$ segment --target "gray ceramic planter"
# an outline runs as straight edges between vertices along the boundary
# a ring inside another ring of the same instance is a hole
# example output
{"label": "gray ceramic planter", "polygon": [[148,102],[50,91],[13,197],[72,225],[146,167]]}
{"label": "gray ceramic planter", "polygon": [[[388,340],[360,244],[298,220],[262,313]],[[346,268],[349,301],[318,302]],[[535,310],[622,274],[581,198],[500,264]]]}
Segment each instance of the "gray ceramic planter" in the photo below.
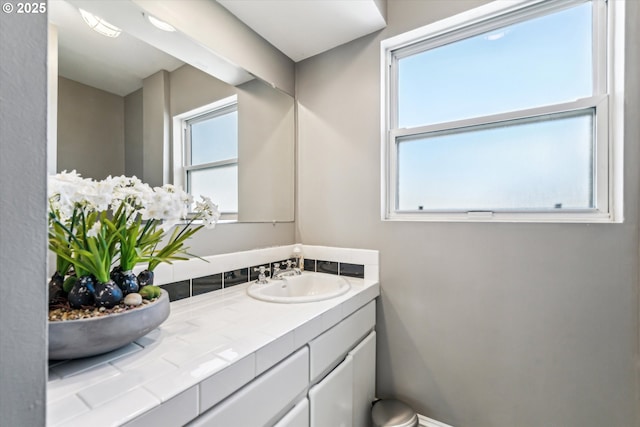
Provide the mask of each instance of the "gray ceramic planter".
{"label": "gray ceramic planter", "polygon": [[170,308],[168,293],[162,289],[162,293],[158,300],[151,304],[132,310],[97,318],[49,322],[49,359],[58,360],[79,358],[93,356],[111,351],[128,344],[145,335],[160,325],[169,316]]}

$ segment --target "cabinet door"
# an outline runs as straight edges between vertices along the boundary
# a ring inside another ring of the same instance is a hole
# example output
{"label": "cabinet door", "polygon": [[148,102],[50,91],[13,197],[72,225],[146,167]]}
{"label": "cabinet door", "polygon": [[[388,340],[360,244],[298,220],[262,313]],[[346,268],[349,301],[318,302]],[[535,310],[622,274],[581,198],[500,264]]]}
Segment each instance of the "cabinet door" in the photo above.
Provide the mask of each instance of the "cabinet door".
{"label": "cabinet door", "polygon": [[340,364],[321,381],[309,390],[310,412],[311,427],[353,427],[353,358],[349,354],[341,364]]}
{"label": "cabinet door", "polygon": [[374,330],[356,348],[349,353],[353,359],[353,427],[367,427],[371,425],[371,407],[372,403],[375,398],[375,382],[376,378],[375,373],[376,365],[376,334]]}
{"label": "cabinet door", "polygon": [[305,398],[300,402],[292,409],[276,424],[272,427],[309,427],[309,400]]}

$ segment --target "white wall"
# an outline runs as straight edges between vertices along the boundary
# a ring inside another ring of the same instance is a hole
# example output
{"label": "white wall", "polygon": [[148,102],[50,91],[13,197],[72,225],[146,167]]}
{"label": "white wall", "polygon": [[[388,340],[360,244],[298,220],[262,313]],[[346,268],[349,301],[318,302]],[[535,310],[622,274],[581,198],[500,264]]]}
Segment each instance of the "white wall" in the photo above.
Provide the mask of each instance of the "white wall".
{"label": "white wall", "polygon": [[382,295],[378,313],[378,396],[403,398],[423,414],[458,427],[639,426],[638,377],[638,207],[639,201],[638,145],[640,106],[638,29],[640,3],[627,1],[627,84],[625,146],[625,224],[538,224],[392,223],[380,221],[379,48],[380,40],[485,3],[479,0],[396,0],[387,2],[388,27],[380,33],[368,36],[297,64],[296,91],[299,104],[298,240],[306,244],[380,249]]}
{"label": "white wall", "polygon": [[0,110],[0,217],[0,264],[2,295],[0,301],[0,423],[4,426],[45,426],[46,342],[46,203],[47,143],[47,14],[11,14],[3,12],[0,16]]}

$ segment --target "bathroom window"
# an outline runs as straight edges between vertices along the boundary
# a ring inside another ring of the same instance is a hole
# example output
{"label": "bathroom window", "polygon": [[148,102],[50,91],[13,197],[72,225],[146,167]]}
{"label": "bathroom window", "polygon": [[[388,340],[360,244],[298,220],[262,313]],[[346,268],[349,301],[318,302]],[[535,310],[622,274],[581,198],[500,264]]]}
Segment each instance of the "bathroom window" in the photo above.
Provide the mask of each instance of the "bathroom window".
{"label": "bathroom window", "polygon": [[499,1],[384,41],[381,46],[383,70],[383,220],[518,221],[620,222],[621,218],[620,180],[615,168],[620,162],[622,124],[623,4],[601,0]]}
{"label": "bathroom window", "polygon": [[218,205],[222,215],[222,219],[236,219],[238,210],[238,120],[237,97],[233,96],[186,115],[179,120],[183,140],[181,156],[182,160],[180,171],[182,183],[190,194],[196,199],[201,195],[208,196]]}

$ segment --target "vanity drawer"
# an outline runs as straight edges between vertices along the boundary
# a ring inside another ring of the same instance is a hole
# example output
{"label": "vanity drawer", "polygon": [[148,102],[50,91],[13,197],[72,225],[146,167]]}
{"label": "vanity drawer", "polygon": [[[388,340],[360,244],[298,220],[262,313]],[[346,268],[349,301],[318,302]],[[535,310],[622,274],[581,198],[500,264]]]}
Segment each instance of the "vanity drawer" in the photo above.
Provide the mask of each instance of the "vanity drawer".
{"label": "vanity drawer", "polygon": [[205,426],[217,427],[238,426],[265,426],[274,421],[275,417],[284,412],[300,396],[304,393],[308,385],[309,371],[309,349],[305,347],[300,350],[207,412],[203,414],[189,425],[198,427]]}
{"label": "vanity drawer", "polygon": [[310,353],[310,379],[312,383],[320,378],[339,363],[349,351],[355,347],[375,326],[375,300],[371,302],[338,324],[309,343]]}

